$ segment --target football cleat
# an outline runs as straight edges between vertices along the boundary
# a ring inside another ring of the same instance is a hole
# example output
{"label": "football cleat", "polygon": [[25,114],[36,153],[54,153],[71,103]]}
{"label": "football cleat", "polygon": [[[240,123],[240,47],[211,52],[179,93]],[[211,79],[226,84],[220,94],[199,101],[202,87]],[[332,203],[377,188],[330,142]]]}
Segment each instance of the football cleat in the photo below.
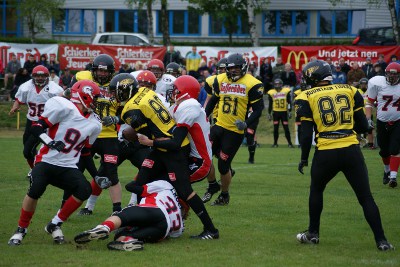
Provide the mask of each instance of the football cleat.
{"label": "football cleat", "polygon": [[278,146],[278,144],[274,144],[270,147],[275,148],[279,147]]}
{"label": "football cleat", "polygon": [[206,192],[202,198],[203,203],[205,203],[211,200],[212,196],[219,191],[220,191],[220,187],[221,187],[219,183],[217,182],[216,182],[212,184],[209,184]]}
{"label": "football cleat", "polygon": [[228,194],[228,197],[225,197],[220,194],[216,200],[210,205],[215,206],[224,206],[229,204],[230,197]]}
{"label": "football cleat", "polygon": [[297,235],[297,239],[300,243],[311,244],[318,244],[319,242],[319,237],[317,233],[310,233],[307,231],[305,231],[298,234]]}
{"label": "football cleat", "polygon": [[97,239],[103,240],[108,238],[110,232],[108,227],[104,225],[99,225],[94,228],[90,230],[83,232],[79,234],[74,237],[74,241],[78,244],[83,244],[89,242],[93,240],[99,240]]}
{"label": "football cleat", "polygon": [[28,173],[26,177],[29,181],[30,180],[32,179],[32,168]]}
{"label": "football cleat", "polygon": [[210,230],[205,230],[201,233],[198,235],[192,236],[189,238],[195,239],[206,240],[219,239],[219,230],[218,232],[217,228],[215,232],[208,231]]}
{"label": "football cleat", "polygon": [[289,144],[288,146],[289,148],[293,148],[295,147],[291,144]]}
{"label": "football cleat", "polygon": [[12,246],[16,246],[21,245],[21,243],[27,232],[27,228],[23,228],[18,226],[18,227],[13,236],[9,239],[8,244],[8,245]]}
{"label": "football cleat", "polygon": [[392,245],[386,240],[382,240],[377,243],[377,246],[378,250],[382,251],[393,250],[395,249],[393,245]]}
{"label": "football cleat", "polygon": [[57,244],[61,244],[65,243],[65,241],[63,233],[61,229],[61,227],[62,223],[54,224],[51,222],[49,222],[46,226],[44,230],[48,233],[52,235],[54,243]]}
{"label": "football cleat", "polygon": [[88,209],[89,208],[82,208],[78,213],[78,215],[83,216],[88,215],[92,215],[93,213],[93,211]]}
{"label": "football cleat", "polygon": [[384,172],[383,179],[383,183],[384,185],[388,184],[390,179],[389,180],[389,176],[390,172]]}
{"label": "football cleat", "polygon": [[111,250],[130,251],[139,250],[143,250],[144,248],[144,244],[143,242],[138,240],[131,237],[127,237],[122,241],[113,241],[107,244],[107,248]]}
{"label": "football cleat", "polygon": [[389,187],[393,188],[397,187],[397,179],[395,178],[389,178]]}

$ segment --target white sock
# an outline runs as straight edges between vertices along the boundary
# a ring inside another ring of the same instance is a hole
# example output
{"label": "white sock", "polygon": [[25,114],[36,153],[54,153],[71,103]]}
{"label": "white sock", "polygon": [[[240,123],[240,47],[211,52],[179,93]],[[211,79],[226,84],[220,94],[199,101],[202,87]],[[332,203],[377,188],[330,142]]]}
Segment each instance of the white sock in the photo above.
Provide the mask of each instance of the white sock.
{"label": "white sock", "polygon": [[98,197],[99,196],[91,195],[87,201],[86,206],[85,204],[85,208],[89,209],[89,210],[93,211]]}
{"label": "white sock", "polygon": [[389,179],[390,177],[392,179],[397,177],[397,172],[395,171],[390,171]]}
{"label": "white sock", "polygon": [[131,197],[129,203],[129,205],[136,205],[137,203],[137,194],[133,193],[132,192]]}
{"label": "white sock", "polygon": [[60,219],[58,215],[59,211],[58,210],[57,215],[54,216],[51,222],[56,225],[59,223],[63,223],[63,220]]}

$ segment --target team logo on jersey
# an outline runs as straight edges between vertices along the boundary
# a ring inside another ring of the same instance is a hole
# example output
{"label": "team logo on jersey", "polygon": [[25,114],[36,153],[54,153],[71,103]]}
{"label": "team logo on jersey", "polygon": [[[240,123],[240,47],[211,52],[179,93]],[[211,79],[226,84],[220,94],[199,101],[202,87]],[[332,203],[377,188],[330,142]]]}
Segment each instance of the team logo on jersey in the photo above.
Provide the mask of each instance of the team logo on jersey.
{"label": "team logo on jersey", "polygon": [[142,164],[142,167],[152,168],[154,164],[154,161],[149,159],[145,159]]}
{"label": "team logo on jersey", "polygon": [[231,84],[223,82],[221,85],[220,92],[222,94],[231,94],[235,95],[244,96],[246,95],[246,86],[242,84]]}
{"label": "team logo on jersey", "polygon": [[176,181],[176,177],[175,173],[168,173],[169,179],[172,181]]}
{"label": "team logo on jersey", "polygon": [[189,165],[189,169],[192,171],[198,168],[197,164],[195,163]]}
{"label": "team logo on jersey", "polygon": [[104,162],[115,164],[117,164],[118,158],[118,156],[114,155],[104,154]]}

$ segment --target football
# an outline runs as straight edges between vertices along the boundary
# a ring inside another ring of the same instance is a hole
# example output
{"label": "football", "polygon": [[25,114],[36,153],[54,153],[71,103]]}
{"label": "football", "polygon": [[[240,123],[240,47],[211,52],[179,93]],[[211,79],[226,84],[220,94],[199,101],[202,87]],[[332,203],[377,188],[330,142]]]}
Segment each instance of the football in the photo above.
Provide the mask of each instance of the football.
{"label": "football", "polygon": [[133,142],[138,140],[137,132],[130,126],[129,126],[125,128],[122,133],[124,139],[126,139],[128,141]]}

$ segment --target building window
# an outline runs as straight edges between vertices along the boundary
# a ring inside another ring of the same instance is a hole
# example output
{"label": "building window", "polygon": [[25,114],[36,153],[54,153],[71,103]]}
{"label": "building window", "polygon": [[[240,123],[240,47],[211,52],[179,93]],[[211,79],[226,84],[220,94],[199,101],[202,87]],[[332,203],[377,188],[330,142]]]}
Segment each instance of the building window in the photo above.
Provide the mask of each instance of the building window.
{"label": "building window", "polygon": [[263,35],[294,36],[305,36],[309,35],[309,11],[267,11],[263,13]]}
{"label": "building window", "polygon": [[11,37],[20,36],[22,35],[21,24],[20,20],[18,18],[18,12],[16,6],[17,2],[16,0],[12,1],[0,0],[0,36],[4,36]]}
{"label": "building window", "polygon": [[[180,35],[187,36],[199,36],[201,33],[201,17],[196,11],[178,10],[172,10],[168,12],[168,16],[169,32],[170,36],[176,36]],[[161,12],[157,10],[156,17],[156,23],[157,27],[156,30],[157,35],[162,35],[162,27]]]}
{"label": "building window", "polygon": [[53,19],[53,34],[93,34],[96,30],[96,10],[85,10],[71,9],[61,10],[61,13],[59,17]]}
{"label": "building window", "polygon": [[322,11],[318,12],[318,35],[331,35],[341,36],[356,35],[359,29],[365,27],[365,17],[366,13],[365,10],[357,10],[353,11],[349,10],[337,10],[333,11]]}
{"label": "building window", "polygon": [[123,32],[138,33],[142,33],[147,35],[148,31],[147,26],[147,18],[146,11],[142,10],[105,10],[105,24],[104,26],[105,32]]}
{"label": "building window", "polygon": [[[210,26],[209,31],[209,35],[211,36],[215,36],[228,35],[228,32],[224,25],[224,21],[225,20],[211,16],[209,18],[209,24]],[[242,14],[238,15],[237,20],[237,31],[232,35],[237,36],[245,36],[249,35],[248,17],[247,13],[243,12]]]}

